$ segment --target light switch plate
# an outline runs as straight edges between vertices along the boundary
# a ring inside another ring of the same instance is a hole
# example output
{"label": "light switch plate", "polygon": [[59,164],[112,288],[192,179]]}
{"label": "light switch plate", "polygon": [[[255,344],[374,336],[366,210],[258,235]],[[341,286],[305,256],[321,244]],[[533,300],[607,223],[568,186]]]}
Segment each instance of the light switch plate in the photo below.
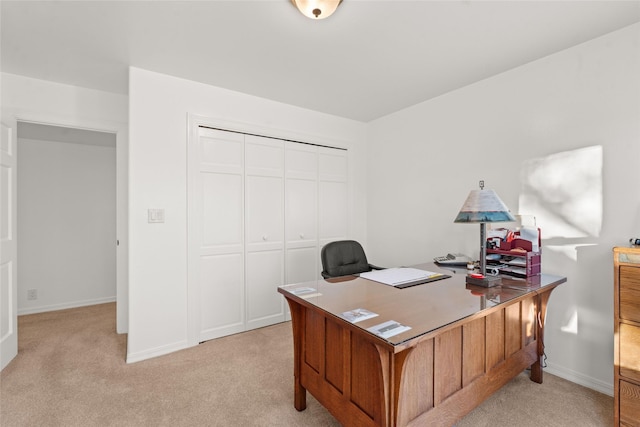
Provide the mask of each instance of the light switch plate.
{"label": "light switch plate", "polygon": [[165,213],[164,209],[150,209],[152,208],[148,209],[148,223],[164,223],[165,219]]}

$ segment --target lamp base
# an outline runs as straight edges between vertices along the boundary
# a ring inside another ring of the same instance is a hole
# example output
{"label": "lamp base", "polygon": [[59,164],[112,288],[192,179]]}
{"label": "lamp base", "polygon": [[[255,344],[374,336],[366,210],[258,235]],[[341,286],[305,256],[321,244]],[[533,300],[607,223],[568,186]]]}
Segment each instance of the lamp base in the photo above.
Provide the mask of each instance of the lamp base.
{"label": "lamp base", "polygon": [[474,277],[471,275],[466,275],[466,283],[468,284],[485,287],[491,287],[501,285],[501,278],[497,276],[492,276]]}

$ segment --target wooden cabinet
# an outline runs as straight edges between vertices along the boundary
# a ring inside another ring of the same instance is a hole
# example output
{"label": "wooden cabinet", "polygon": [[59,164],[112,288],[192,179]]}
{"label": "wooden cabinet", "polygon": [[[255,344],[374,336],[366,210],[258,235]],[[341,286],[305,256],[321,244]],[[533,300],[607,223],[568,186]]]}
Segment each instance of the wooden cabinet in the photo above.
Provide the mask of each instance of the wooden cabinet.
{"label": "wooden cabinet", "polygon": [[615,247],[614,252],[614,352],[614,426],[640,426],[640,247]]}

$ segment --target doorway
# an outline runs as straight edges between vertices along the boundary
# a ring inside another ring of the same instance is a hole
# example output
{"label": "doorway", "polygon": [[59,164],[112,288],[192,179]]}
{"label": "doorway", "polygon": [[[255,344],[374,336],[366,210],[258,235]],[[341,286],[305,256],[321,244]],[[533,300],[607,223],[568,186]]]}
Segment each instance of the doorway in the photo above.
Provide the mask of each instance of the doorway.
{"label": "doorway", "polygon": [[97,304],[116,301],[117,290],[116,245],[116,134],[112,133],[24,122],[17,122],[17,149],[18,237],[18,314],[28,314]]}

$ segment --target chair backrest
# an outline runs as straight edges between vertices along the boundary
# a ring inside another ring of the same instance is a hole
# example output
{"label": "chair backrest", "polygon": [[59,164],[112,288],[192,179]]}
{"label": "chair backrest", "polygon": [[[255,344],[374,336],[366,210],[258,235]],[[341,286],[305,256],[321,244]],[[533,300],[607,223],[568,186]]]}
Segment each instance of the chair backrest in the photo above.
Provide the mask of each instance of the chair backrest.
{"label": "chair backrest", "polygon": [[362,247],[358,242],[351,240],[331,242],[324,246],[321,252],[321,260],[323,268],[322,276],[326,278],[356,274],[372,270]]}

